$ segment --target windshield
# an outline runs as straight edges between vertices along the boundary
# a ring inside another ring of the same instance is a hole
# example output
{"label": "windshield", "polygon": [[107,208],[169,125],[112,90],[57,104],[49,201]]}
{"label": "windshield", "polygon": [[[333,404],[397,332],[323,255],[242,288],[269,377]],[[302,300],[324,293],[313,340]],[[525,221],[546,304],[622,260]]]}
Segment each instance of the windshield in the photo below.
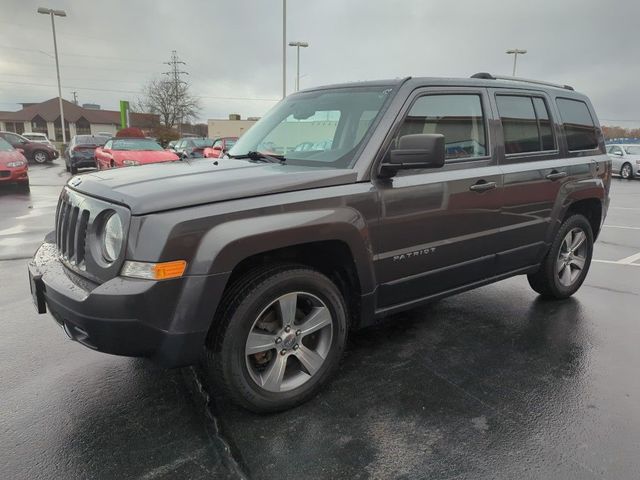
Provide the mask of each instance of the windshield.
{"label": "windshield", "polygon": [[102,144],[105,142],[100,143],[101,137],[96,137],[89,135],[80,135],[76,137],[76,144],[81,145],[97,145]]}
{"label": "windshield", "polygon": [[627,154],[632,155],[640,155],[640,146],[631,146],[629,147],[625,147],[625,150]]}
{"label": "windshield", "polygon": [[133,151],[134,150],[157,151],[164,150],[159,144],[152,140],[144,139],[135,139],[114,139],[112,147],[113,150]]}
{"label": "windshield", "polygon": [[195,139],[193,140],[195,147],[199,148],[203,148],[210,147],[213,145],[213,140],[206,138],[204,139]]}
{"label": "windshield", "polygon": [[14,149],[7,141],[2,138],[0,138],[0,151],[13,151]]}
{"label": "windshield", "polygon": [[229,152],[230,157],[245,155],[249,152],[256,151],[270,155],[280,155],[286,157],[287,164],[311,166],[323,166],[335,168],[350,168],[358,147],[376,119],[392,89],[386,86],[376,87],[358,87],[322,90],[296,94],[288,97],[277,105],[241,137]]}

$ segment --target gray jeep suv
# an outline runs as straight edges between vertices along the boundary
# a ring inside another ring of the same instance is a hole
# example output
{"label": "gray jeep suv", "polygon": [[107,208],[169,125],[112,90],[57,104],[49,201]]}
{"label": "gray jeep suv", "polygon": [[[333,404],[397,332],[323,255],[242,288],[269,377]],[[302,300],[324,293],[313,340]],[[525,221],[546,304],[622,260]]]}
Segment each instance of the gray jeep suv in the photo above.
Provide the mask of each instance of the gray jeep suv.
{"label": "gray jeep suv", "polygon": [[53,230],[28,266],[31,286],[38,312],[49,311],[71,338],[95,350],[121,355],[150,357],[164,366],[176,367],[201,362],[213,386],[245,407],[258,412],[284,410],[308,399],[335,373],[350,331],[370,325],[390,314],[515,275],[527,275],[533,290],[546,297],[564,299],[575,293],[587,276],[594,244],[607,210],[612,167],[591,101],[570,87],[478,74],[469,79],[411,78],[330,86],[303,91],[285,98],[243,136],[224,159],[193,159],[72,177],[61,193]]}

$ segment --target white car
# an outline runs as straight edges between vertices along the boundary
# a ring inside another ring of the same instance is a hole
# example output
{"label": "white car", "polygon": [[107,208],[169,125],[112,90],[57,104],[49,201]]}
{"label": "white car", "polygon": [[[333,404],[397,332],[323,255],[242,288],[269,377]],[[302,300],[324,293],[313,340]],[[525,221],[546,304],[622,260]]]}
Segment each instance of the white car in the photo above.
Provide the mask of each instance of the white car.
{"label": "white car", "polygon": [[612,167],[613,173],[619,174],[623,179],[632,179],[636,177],[640,177],[640,144],[616,144],[607,146],[607,152],[612,161]]}
{"label": "white car", "polygon": [[52,143],[48,138],[46,134],[40,133],[30,132],[26,132],[21,135],[31,141],[39,143],[43,143],[52,146],[50,147],[55,147]]}

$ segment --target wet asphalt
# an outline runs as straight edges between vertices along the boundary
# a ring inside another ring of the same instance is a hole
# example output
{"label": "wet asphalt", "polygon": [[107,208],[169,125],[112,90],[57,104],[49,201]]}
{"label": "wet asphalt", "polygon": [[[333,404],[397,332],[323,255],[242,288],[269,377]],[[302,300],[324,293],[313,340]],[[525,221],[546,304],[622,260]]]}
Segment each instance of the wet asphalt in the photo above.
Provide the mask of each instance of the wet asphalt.
{"label": "wet asphalt", "polygon": [[48,316],[36,315],[29,294],[25,263],[52,227],[57,195],[68,176],[59,163],[31,168],[32,189],[29,195],[0,187],[0,431],[0,479],[115,478],[168,479],[197,478],[315,479],[368,478],[437,479],[640,478],[640,314],[640,261],[633,257],[640,252],[640,181],[613,180],[611,210],[594,252],[595,260],[583,288],[570,300],[559,302],[541,301],[520,276],[390,318],[385,324],[353,334],[338,376],[313,400],[293,411],[267,416],[252,415],[202,390],[198,369],[162,370],[145,361],[99,354],[70,341]]}

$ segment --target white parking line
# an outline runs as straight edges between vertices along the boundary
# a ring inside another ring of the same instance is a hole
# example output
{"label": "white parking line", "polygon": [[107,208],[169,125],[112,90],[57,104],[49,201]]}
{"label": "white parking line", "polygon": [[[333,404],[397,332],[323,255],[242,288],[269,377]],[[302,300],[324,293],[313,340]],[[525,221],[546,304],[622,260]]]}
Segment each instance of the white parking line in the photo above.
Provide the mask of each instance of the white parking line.
{"label": "white parking line", "polygon": [[619,263],[624,264],[632,264],[636,261],[640,259],[640,253],[636,253],[636,254],[626,257],[618,261]]}
{"label": "white parking line", "polygon": [[594,263],[598,263],[611,264],[629,266],[640,267],[640,264],[630,263],[622,263],[619,261],[615,261],[603,260],[593,259],[592,262]]}
{"label": "white parking line", "polygon": [[623,226],[615,225],[606,225],[605,223],[604,227],[611,228],[625,229],[634,230],[640,230],[640,227]]}

